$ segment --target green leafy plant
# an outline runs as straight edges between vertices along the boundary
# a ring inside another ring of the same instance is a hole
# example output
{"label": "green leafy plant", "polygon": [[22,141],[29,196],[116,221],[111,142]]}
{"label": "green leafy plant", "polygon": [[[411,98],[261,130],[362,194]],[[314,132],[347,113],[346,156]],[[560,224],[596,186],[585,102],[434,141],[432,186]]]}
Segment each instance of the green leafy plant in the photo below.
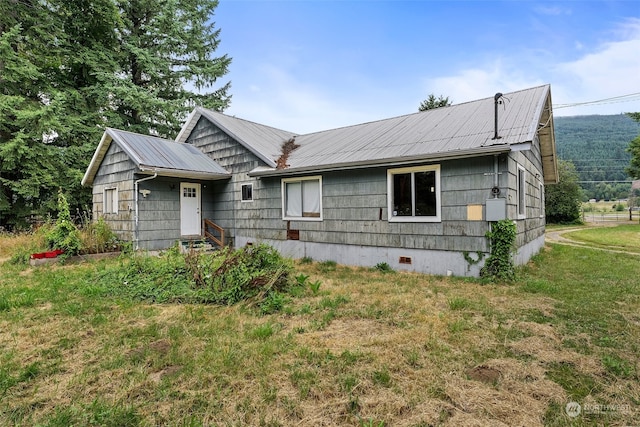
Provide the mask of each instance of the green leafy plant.
{"label": "green leafy plant", "polygon": [[300,275],[295,276],[296,281],[300,286],[304,286],[305,285],[307,280],[309,277],[309,276],[303,273],[298,274]]}
{"label": "green leafy plant", "polygon": [[48,249],[60,249],[64,251],[65,256],[72,256],[78,254],[82,246],[82,242],[80,232],[71,219],[68,202],[61,189],[58,194],[58,217],[53,227],[45,235],[46,242]]}
{"label": "green leafy plant", "polygon": [[481,270],[481,276],[494,280],[504,280],[509,281],[515,279],[515,272],[513,258],[513,253],[515,248],[516,234],[516,226],[514,222],[506,219],[491,223],[491,230],[486,233],[486,237],[490,240],[491,248],[490,255]]}
{"label": "green leafy plant", "polygon": [[373,267],[377,270],[384,273],[392,272],[394,271],[388,263],[384,262],[379,262]]}
{"label": "green leafy plant", "polygon": [[309,286],[313,294],[316,295],[318,294],[321,283],[320,280],[315,280],[317,281],[309,282]]}

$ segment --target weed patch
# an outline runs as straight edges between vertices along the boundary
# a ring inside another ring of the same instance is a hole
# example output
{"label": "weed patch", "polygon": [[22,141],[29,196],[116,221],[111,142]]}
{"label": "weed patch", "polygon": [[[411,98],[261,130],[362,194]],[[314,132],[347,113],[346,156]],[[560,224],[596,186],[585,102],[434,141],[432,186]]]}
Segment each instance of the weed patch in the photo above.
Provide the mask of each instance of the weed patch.
{"label": "weed patch", "polygon": [[276,250],[266,245],[259,245],[242,248],[234,251],[226,248],[209,255],[192,251],[184,255],[175,247],[159,257],[153,257],[142,254],[135,254],[131,257],[123,259],[117,267],[105,269],[96,273],[96,280],[108,295],[155,303],[208,303],[229,305],[244,301],[258,306],[265,315],[282,310],[287,301],[285,294],[293,284],[292,277],[293,267],[291,261],[282,257]]}

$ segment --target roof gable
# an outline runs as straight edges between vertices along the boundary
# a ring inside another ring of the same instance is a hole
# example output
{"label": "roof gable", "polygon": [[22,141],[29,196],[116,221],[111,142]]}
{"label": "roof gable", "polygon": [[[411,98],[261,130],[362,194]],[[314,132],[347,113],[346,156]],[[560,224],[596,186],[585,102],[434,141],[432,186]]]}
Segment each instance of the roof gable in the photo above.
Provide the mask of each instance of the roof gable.
{"label": "roof gable", "polygon": [[191,113],[176,139],[176,142],[185,143],[201,116],[205,118],[246,148],[252,152],[271,167],[276,167],[277,160],[281,154],[281,148],[283,143],[296,135],[296,133],[279,129],[226,115],[210,110],[198,107]]}
{"label": "roof gable", "polygon": [[171,176],[198,179],[215,179],[228,178],[231,174],[196,148],[187,144],[178,144],[173,141],[151,136],[143,135],[107,127],[82,180],[82,185],[92,185],[101,164],[110,146],[114,142],[125,152],[140,172],[157,173],[161,176]]}

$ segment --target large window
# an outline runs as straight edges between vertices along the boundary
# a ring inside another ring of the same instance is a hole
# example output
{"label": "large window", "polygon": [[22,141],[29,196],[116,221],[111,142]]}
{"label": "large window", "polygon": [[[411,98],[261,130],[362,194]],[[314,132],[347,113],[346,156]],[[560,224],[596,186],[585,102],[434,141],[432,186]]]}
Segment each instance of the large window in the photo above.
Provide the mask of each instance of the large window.
{"label": "large window", "polygon": [[283,219],[310,220],[322,220],[322,180],[320,176],[308,177],[282,180],[283,215]]}
{"label": "large window", "polygon": [[526,218],[526,174],[525,170],[522,166],[518,165],[517,170],[517,208],[518,218]]}
{"label": "large window", "polygon": [[117,188],[106,188],[104,191],[104,206],[103,213],[108,214],[118,214],[118,195]]}
{"label": "large window", "polygon": [[388,170],[389,222],[440,222],[440,165],[434,165],[428,166],[394,169]]}

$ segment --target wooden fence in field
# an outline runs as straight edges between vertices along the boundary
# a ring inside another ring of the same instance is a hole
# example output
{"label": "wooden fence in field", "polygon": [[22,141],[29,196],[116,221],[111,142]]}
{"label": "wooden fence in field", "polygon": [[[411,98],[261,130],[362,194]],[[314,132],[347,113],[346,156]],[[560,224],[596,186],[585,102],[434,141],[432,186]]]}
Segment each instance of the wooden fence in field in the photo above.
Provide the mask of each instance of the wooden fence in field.
{"label": "wooden fence in field", "polygon": [[590,222],[594,223],[605,222],[640,223],[640,211],[636,210],[629,211],[628,209],[623,211],[609,212],[597,212],[593,211],[589,212],[582,211],[582,218],[584,222]]}

